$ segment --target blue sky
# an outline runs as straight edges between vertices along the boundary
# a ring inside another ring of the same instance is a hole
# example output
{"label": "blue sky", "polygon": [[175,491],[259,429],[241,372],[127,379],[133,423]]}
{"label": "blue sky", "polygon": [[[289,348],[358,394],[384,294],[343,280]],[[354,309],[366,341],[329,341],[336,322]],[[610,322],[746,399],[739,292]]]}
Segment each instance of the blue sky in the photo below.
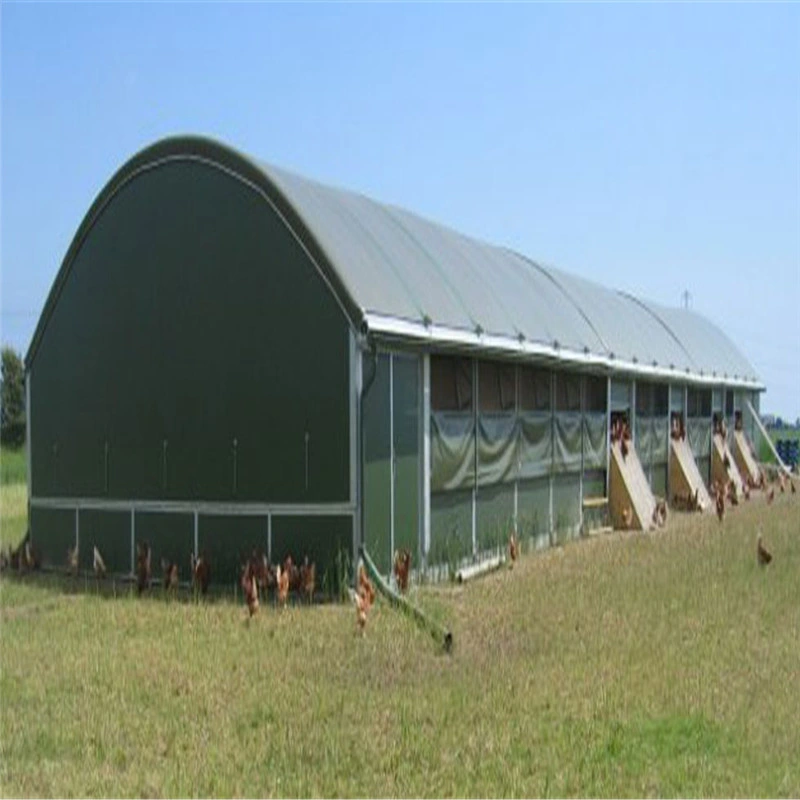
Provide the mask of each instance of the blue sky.
{"label": "blue sky", "polygon": [[769,388],[761,407],[793,419],[800,416],[800,6],[784,4],[423,4],[105,3],[3,3],[0,8],[0,253],[3,342],[24,351],[71,238],[96,194],[124,160],[158,137],[181,132],[209,134],[270,163],[407,208],[488,241],[516,248],[535,259],[668,305],[679,305],[685,288],[693,305],[734,339]]}

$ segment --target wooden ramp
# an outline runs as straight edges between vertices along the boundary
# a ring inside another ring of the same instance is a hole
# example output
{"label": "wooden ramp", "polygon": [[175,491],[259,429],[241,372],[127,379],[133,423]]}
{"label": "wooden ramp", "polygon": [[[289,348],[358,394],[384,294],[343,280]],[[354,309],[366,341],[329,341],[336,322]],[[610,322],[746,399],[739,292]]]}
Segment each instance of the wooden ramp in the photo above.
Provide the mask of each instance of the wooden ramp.
{"label": "wooden ramp", "polygon": [[736,464],[742,477],[750,480],[755,484],[759,479],[759,467],[753,455],[750,444],[744,431],[734,431],[734,456]]}
{"label": "wooden ramp", "polygon": [[742,491],[742,479],[727,443],[720,434],[713,434],[712,457],[712,480],[724,486],[732,480],[739,495]]}
{"label": "wooden ramp", "polygon": [[[653,528],[653,514],[656,506],[656,502],[635,450],[633,443],[629,441],[627,457],[623,457],[620,442],[614,442],[611,446],[609,485],[609,512],[614,528],[627,528],[646,531]],[[630,527],[625,524],[623,514],[624,509],[631,509],[632,517]]]}
{"label": "wooden ramp", "polygon": [[669,470],[669,484],[672,495],[677,495],[682,498],[693,496],[697,493],[700,510],[704,512],[712,510],[713,506],[710,495],[700,473],[687,440],[670,438],[671,456]]}

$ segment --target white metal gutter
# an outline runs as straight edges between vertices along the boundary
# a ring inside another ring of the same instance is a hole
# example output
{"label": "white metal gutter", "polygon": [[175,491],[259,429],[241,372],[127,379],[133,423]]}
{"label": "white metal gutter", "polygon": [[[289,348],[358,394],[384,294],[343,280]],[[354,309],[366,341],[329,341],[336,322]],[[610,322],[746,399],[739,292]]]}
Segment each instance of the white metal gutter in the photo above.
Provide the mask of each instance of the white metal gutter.
{"label": "white metal gutter", "polygon": [[453,346],[471,350],[494,351],[518,358],[545,359],[571,365],[606,369],[608,372],[630,374],[670,382],[745,389],[762,392],[766,387],[756,379],[742,376],[712,375],[671,366],[650,365],[586,351],[582,352],[563,347],[556,343],[548,344],[528,340],[522,337],[516,338],[444,326],[433,323],[427,324],[370,312],[365,312],[364,317],[364,334],[403,339],[418,344]]}

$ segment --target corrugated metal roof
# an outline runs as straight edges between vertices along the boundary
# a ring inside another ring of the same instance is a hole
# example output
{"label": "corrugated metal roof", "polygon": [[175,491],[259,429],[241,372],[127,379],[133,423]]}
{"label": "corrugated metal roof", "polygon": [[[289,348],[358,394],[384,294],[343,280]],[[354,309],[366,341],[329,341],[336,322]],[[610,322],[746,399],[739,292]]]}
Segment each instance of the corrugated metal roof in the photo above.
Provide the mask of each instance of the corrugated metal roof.
{"label": "corrugated metal roof", "polygon": [[355,193],[333,188],[263,163],[263,171],[289,201],[322,248],[365,320],[378,322],[380,332],[405,337],[540,354],[606,364],[613,369],[712,382],[723,380],[759,384],[754,369],[728,337],[707,319],[691,311],[659,306],[536,262],[506,248],[490,245],[391,205],[380,203]]}

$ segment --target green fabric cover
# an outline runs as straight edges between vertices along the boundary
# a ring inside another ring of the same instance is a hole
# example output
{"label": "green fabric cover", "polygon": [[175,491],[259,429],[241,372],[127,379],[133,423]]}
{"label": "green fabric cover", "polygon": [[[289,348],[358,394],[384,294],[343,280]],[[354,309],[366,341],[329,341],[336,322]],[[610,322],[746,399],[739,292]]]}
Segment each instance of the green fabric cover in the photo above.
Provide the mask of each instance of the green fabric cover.
{"label": "green fabric cover", "polygon": [[473,413],[466,414],[451,412],[436,412],[431,414],[430,426],[431,442],[431,492],[470,487],[474,486],[475,428]]}
{"label": "green fabric cover", "polygon": [[477,543],[479,552],[499,547],[503,549],[513,528],[514,508],[514,487],[513,483],[478,488],[477,496]]}
{"label": "green fabric cover", "polygon": [[711,448],[711,440],[713,424],[711,420],[706,418],[689,418],[687,425],[687,435],[690,447],[695,458],[696,459],[709,456]]}
{"label": "green fabric cover", "polygon": [[581,446],[582,415],[578,412],[558,412],[555,416],[554,469],[556,473],[571,472],[580,472],[581,466]]}
{"label": "green fabric cover", "polygon": [[478,420],[478,485],[487,485],[514,480],[517,470],[517,444],[519,436],[519,427],[518,418],[513,414],[480,414]]}
{"label": "green fabric cover", "polygon": [[583,426],[584,430],[583,437],[584,469],[605,469],[606,463],[608,441],[607,430],[607,417],[605,413],[595,413],[584,413]]}
{"label": "green fabric cover", "polygon": [[[134,570],[134,566],[131,562],[131,512],[111,512],[92,510],[80,511],[80,550],[79,557],[81,569],[91,570],[93,566],[93,547],[97,545],[109,573],[128,574]],[[188,567],[188,552],[182,554],[180,563],[183,573]]]}
{"label": "green fabric cover", "polygon": [[67,549],[75,546],[75,512],[71,510],[47,509],[32,507],[30,511],[30,518],[31,538],[33,545],[38,552],[43,566],[54,567],[65,567],[67,560]]}
{"label": "green fabric cover", "polygon": [[472,539],[472,490],[467,490],[431,493],[431,534],[429,556],[429,564],[454,564],[462,558],[472,554],[473,550]]}
{"label": "green fabric cover", "polygon": [[549,539],[550,477],[545,477],[520,481],[518,489],[518,532],[520,537],[531,537],[535,540]]}
{"label": "green fabric cover", "polygon": [[519,475],[522,479],[542,477],[551,473],[553,455],[552,418],[550,412],[527,412],[520,415],[519,444]]}

